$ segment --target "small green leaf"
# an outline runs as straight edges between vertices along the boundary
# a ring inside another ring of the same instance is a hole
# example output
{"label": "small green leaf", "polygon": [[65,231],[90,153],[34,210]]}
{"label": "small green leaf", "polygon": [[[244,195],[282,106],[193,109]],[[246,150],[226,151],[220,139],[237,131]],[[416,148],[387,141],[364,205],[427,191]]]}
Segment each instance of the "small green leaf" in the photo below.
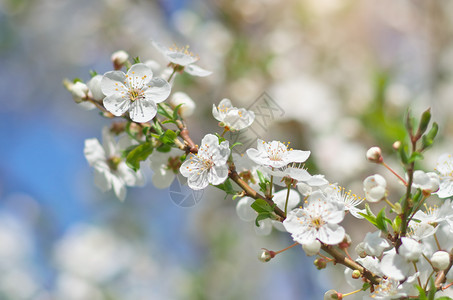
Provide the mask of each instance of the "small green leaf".
{"label": "small green leaf", "polygon": [[153,148],[150,142],[146,142],[137,146],[128,153],[126,157],[126,164],[135,171],[139,170],[140,168],[140,162],[147,159],[149,155],[153,152]]}
{"label": "small green leaf", "polygon": [[430,286],[428,296],[428,300],[433,300],[435,299],[435,295],[437,291],[433,277],[431,277],[430,280],[430,284],[429,284]]}
{"label": "small green leaf", "polygon": [[443,296],[441,297],[435,299],[437,300],[452,300],[452,298],[447,296]]}
{"label": "small green leaf", "polygon": [[94,70],[90,70],[89,73],[91,77],[92,78],[96,76],[97,75],[99,74]]}
{"label": "small green leaf", "polygon": [[400,228],[401,224],[402,221],[400,216],[398,214],[398,217],[397,215],[392,223],[392,227],[395,233],[396,232],[400,232]]}
{"label": "small green leaf", "polygon": [[427,110],[423,112],[421,117],[419,126],[417,134],[418,134],[418,137],[422,135],[426,130],[429,124],[431,118],[431,114],[430,109],[427,109]]}
{"label": "small green leaf", "polygon": [[256,219],[255,220],[255,224],[258,228],[260,226],[259,223],[259,221],[270,218],[271,219],[273,219],[273,214],[268,212],[262,212],[264,213],[259,213]]}
{"label": "small green leaf", "polygon": [[214,134],[218,137],[219,141],[219,144],[224,141],[226,141],[226,139],[217,133]]}
{"label": "small green leaf", "polygon": [[361,290],[365,291],[369,289],[371,286],[371,284],[367,282],[366,281],[363,285]]}
{"label": "small green leaf", "polygon": [[231,182],[229,178],[227,178],[227,180],[223,183],[215,186],[218,188],[226,192],[226,194],[235,195],[237,194],[237,191],[235,191]]}
{"label": "small green leaf", "polygon": [[166,120],[162,121],[162,124],[172,123],[176,124],[177,123],[173,120],[167,119],[169,120]]}
{"label": "small green leaf", "polygon": [[371,210],[367,202],[365,205],[365,208],[368,216],[375,218],[376,218],[376,217]]}
{"label": "small green leaf", "polygon": [[157,120],[158,119],[155,119],[153,124],[152,126],[154,129],[157,135],[159,135],[159,136],[163,134],[163,130],[161,126]]}
{"label": "small green leaf", "polygon": [[408,145],[404,144],[399,148],[399,153],[398,151],[401,160],[404,165],[407,165],[408,163],[408,156],[406,150],[407,152],[407,146]]}
{"label": "small green leaf", "polygon": [[[274,210],[272,206],[267,202],[263,199],[260,198],[256,200],[250,206],[258,213],[271,212],[272,214]],[[275,207],[275,204],[274,205]]]}
{"label": "small green leaf", "polygon": [[242,143],[238,142],[235,143],[229,148],[232,149],[236,146],[242,145]]}
{"label": "small green leaf", "polygon": [[417,285],[416,286],[416,287],[419,292],[419,298],[417,299],[422,300],[426,300],[429,298],[427,298],[424,290],[421,286]]}
{"label": "small green leaf", "polygon": [[162,143],[170,145],[173,145],[174,143],[175,138],[176,140],[177,135],[173,130],[167,129],[164,134],[161,135],[159,139]]}
{"label": "small green leaf", "polygon": [[172,119],[172,116],[168,113],[166,108],[163,106],[167,104],[162,103],[159,103],[157,109],[157,113],[167,118],[168,119]]}
{"label": "small green leaf", "polygon": [[[382,231],[382,232],[386,233],[388,232],[387,225],[387,223],[386,225],[388,219],[385,216],[385,207],[381,209],[376,218],[376,227]],[[392,222],[389,219],[390,223]]]}
{"label": "small green leaf", "polygon": [[415,162],[417,160],[423,160],[424,158],[422,154],[418,152],[413,152],[411,156],[408,161],[410,163]]}
{"label": "small green leaf", "polygon": [[138,56],[133,58],[133,63],[136,64],[141,62],[139,57]]}
{"label": "small green leaf", "polygon": [[170,145],[166,144],[162,144],[155,149],[160,152],[167,153],[171,151],[172,147]]}
{"label": "small green leaf", "polygon": [[172,119],[175,120],[177,120],[179,118],[179,114],[178,113],[181,106],[185,104],[183,103],[182,103],[178,105],[174,108]]}

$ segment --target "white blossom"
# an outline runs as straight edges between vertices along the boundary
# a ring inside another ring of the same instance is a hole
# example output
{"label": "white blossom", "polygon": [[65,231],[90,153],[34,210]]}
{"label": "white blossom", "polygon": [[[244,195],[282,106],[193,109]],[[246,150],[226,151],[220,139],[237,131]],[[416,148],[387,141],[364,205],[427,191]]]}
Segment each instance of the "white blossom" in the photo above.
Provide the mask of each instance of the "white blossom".
{"label": "white blossom", "polygon": [[85,140],[85,144],[84,153],[87,160],[94,169],[94,182],[104,193],[112,188],[113,188],[115,195],[122,201],[126,198],[126,186],[136,186],[143,185],[144,181],[144,177],[140,171],[135,172],[127,166],[125,162],[121,157],[121,152],[117,143],[107,127],[103,129],[103,144],[102,146],[96,138]]}
{"label": "white blossom", "polygon": [[450,263],[450,255],[448,252],[444,251],[437,251],[432,255],[431,259],[430,259],[433,266],[435,268],[439,270],[445,270],[448,266]]}
{"label": "white blossom", "polygon": [[215,135],[207,134],[202,140],[201,145],[196,155],[191,153],[181,166],[180,171],[183,176],[188,178],[188,184],[191,189],[198,190],[207,187],[209,183],[216,185],[223,183],[228,176],[228,171],[227,160],[230,154],[229,144],[228,141],[224,141],[219,144],[219,140]]}
{"label": "white blossom", "polygon": [[420,188],[422,190],[430,193],[435,192],[439,189],[440,181],[439,177],[436,173],[432,172],[430,172],[426,173],[420,170],[416,170],[413,174],[413,184],[412,186],[416,188]]}
{"label": "white blossom", "polygon": [[387,240],[380,237],[381,232],[379,230],[372,233],[370,232],[367,233],[363,242],[364,243],[364,247],[366,254],[373,256],[380,256],[384,250],[386,248],[390,246],[390,245]]}
{"label": "white blossom", "polygon": [[311,243],[317,239],[326,244],[335,245],[339,243],[344,239],[345,233],[344,228],[337,224],[344,219],[344,211],[343,207],[339,208],[335,203],[328,201],[325,197],[322,192],[314,192],[307,200],[308,204],[302,208],[295,209],[289,212],[283,224],[294,240],[295,241],[301,244]]}
{"label": "white blossom", "polygon": [[105,96],[102,91],[101,87],[101,83],[103,76],[98,74],[97,74],[88,81],[87,84],[89,90],[88,95],[92,98],[97,101],[102,101],[105,97]]}
{"label": "white blossom", "polygon": [[180,149],[173,148],[168,152],[164,152],[154,151],[149,157],[150,162],[150,166],[153,172],[154,172],[151,179],[155,187],[162,189],[164,189],[170,186],[179,170],[181,163],[180,157],[181,157],[183,153]]}
{"label": "white blossom", "polygon": [[350,191],[346,191],[345,188],[335,185],[330,185],[324,189],[324,193],[332,200],[343,204],[345,208],[345,210],[350,212],[355,218],[363,219],[364,217],[358,213],[366,213],[364,209],[357,208],[364,200],[358,196]]}
{"label": "white blossom", "polygon": [[185,118],[191,116],[195,110],[196,106],[195,102],[185,93],[183,92],[175,92],[171,97],[169,101],[170,104],[174,107],[181,105],[178,111],[181,116],[181,117]]}
{"label": "white blossom", "polygon": [[440,176],[440,186],[438,192],[437,190],[437,195],[441,198],[447,198],[453,196],[453,157],[449,154],[444,154],[439,157],[437,162],[437,166],[436,170]]}
{"label": "white blossom", "polygon": [[154,41],[152,41],[153,46],[163,54],[167,59],[169,61],[173,64],[182,67],[185,72],[191,75],[195,76],[204,77],[213,73],[204,69],[194,64],[199,58],[197,57],[190,51],[188,46],[179,48],[175,45],[172,47],[168,48]]}
{"label": "white blossom", "polygon": [[250,126],[253,122],[255,118],[255,115],[253,111],[249,111],[243,108],[233,107],[231,101],[225,98],[220,102],[218,106],[213,103],[212,112],[214,118],[220,122],[220,126],[225,128],[231,131],[238,131],[246,128]]}
{"label": "white blossom", "polygon": [[405,258],[401,255],[396,252],[395,248],[393,248],[386,252],[383,257],[380,263],[380,267],[383,273],[388,277],[399,281],[403,280],[408,277],[411,270],[411,266]]}
{"label": "white blossom", "polygon": [[364,190],[366,194],[366,200],[370,202],[378,202],[385,198],[386,196],[386,182],[384,178],[380,175],[379,174],[375,174],[366,178],[363,183],[364,186]]}
{"label": "white blossom", "polygon": [[286,145],[278,141],[266,142],[258,138],[257,145],[257,149],[251,148],[246,151],[247,154],[251,160],[260,165],[266,166],[272,168],[280,168],[285,166],[291,163],[301,163],[306,161],[310,155],[310,151],[294,150],[292,148],[288,149]]}
{"label": "white blossom", "polygon": [[413,262],[417,262],[419,259],[422,253],[423,249],[423,244],[422,244],[415,240],[411,238],[407,237],[402,237],[401,240],[402,243],[398,251],[400,255],[404,257],[407,261]]}
{"label": "white blossom", "polygon": [[169,96],[171,88],[168,82],[161,78],[153,78],[153,71],[143,63],[133,64],[126,74],[121,71],[111,71],[104,74],[101,83],[101,87],[102,91],[106,96],[103,101],[105,108],[115,116],[121,116],[128,110],[130,117],[134,122],[147,122],[154,118],[157,112],[157,104],[163,101]]}

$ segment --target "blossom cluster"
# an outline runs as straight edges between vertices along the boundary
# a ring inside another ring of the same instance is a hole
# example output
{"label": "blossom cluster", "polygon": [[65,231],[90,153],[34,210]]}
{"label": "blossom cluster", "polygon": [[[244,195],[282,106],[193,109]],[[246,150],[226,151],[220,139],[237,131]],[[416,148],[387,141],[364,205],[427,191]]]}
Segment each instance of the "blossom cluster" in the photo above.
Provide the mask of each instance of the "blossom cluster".
{"label": "blossom cluster", "polygon": [[[363,179],[363,198],[328,180],[321,174],[311,174],[305,164],[312,152],[291,148],[289,142],[256,140],[256,148],[250,148],[240,155],[231,151],[235,145],[225,137],[225,133],[246,130],[255,121],[255,113],[249,109],[234,107],[229,98],[212,105],[212,116],[219,122],[220,132],[206,133],[199,144],[194,143],[184,120],[194,112],[196,104],[187,94],[174,90],[174,76],[183,72],[202,78],[212,73],[193,64],[199,60],[187,47],[165,47],[156,42],[151,43],[168,59],[168,66],[158,72],[153,61],[141,62],[136,58],[132,63],[124,50],[111,55],[114,70],[93,76],[87,83],[64,81],[76,103],[86,109],[99,109],[105,118],[121,120],[102,130],[102,144],[95,138],[86,140],[84,152],[89,165],[94,168],[94,182],[104,192],[112,189],[117,198],[123,201],[126,197],[126,186],[144,186],[143,163],[147,162],[153,172],[151,180],[156,188],[168,188],[177,176],[179,180],[186,178],[187,185],[195,191],[214,186],[232,196],[237,201],[236,210],[240,220],[253,221],[257,234],[269,234],[273,228],[286,233],[310,256],[316,256],[315,265],[322,270],[329,262],[345,267],[346,280],[366,299],[399,299],[447,290],[453,280],[453,211],[453,204],[450,199],[453,195],[453,158],[448,153],[439,157],[437,167],[429,172],[418,169],[416,163],[423,158],[422,153],[431,146],[437,133],[436,123],[427,131],[431,116],[429,109],[421,116],[418,129],[414,132],[412,123],[407,127],[411,148],[401,140],[393,145],[405,172],[401,176],[387,164],[379,147],[371,147],[366,154],[367,160],[387,168],[404,187],[402,194],[395,198],[387,189],[387,181],[383,175],[375,174]],[[355,244],[356,259],[352,258],[348,249],[354,243],[341,224],[345,218],[353,218],[354,222],[368,222],[377,229],[364,235],[364,240]],[[285,250],[275,252],[264,249],[261,257],[263,261],[268,261]],[[328,291],[324,299],[340,299],[347,295]],[[375,214],[373,205],[380,202],[388,205]],[[437,206],[430,205],[436,199],[442,203]]]}

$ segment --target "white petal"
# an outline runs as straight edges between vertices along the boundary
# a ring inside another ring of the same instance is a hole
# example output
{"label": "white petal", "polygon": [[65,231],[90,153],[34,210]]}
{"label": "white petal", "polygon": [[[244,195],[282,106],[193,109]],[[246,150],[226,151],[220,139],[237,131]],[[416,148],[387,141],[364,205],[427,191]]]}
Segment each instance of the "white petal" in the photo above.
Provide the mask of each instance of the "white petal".
{"label": "white petal", "polygon": [[97,187],[103,192],[104,192],[108,191],[111,187],[111,183],[110,180],[108,180],[107,176],[109,176],[109,174],[105,172],[100,172],[99,170],[95,169],[94,172],[94,182]]}
{"label": "white petal", "polygon": [[228,169],[227,165],[223,165],[219,166],[213,166],[208,172],[208,180],[211,184],[216,185],[218,185],[222,183],[227,179],[228,175]]}
{"label": "white petal", "polygon": [[[287,189],[283,189],[285,190],[278,191],[276,194],[275,192],[273,200],[277,207],[278,207],[283,210],[285,206],[287,193]],[[299,204],[300,200],[300,196],[298,192],[296,190],[290,189],[290,192],[288,200],[288,204],[287,208],[289,212],[291,210],[294,208]]]}
{"label": "white petal", "polygon": [[110,131],[108,127],[107,126],[102,129],[102,142],[106,157],[109,158],[113,156],[119,156],[117,149],[116,143],[112,133]]}
{"label": "white petal", "polygon": [[91,138],[93,139],[89,139],[85,140],[84,153],[85,156],[90,166],[91,166],[98,162],[99,161],[105,161],[106,157],[104,149],[96,138]]}
{"label": "white petal", "polygon": [[119,94],[112,94],[112,95],[105,97],[103,101],[104,107],[115,116],[120,116],[124,114],[129,109],[131,102],[128,98],[124,96],[124,97]]}
{"label": "white petal", "polygon": [[144,84],[141,84],[142,86],[149,82],[152,79],[153,75],[152,69],[142,63],[138,63],[131,66],[127,73],[129,81],[136,82],[141,82]]}
{"label": "white petal", "polygon": [[114,192],[117,197],[120,201],[124,201],[126,197],[126,189],[125,182],[117,176],[113,175],[111,178],[112,180],[112,184]]}
{"label": "white petal", "polygon": [[184,69],[184,71],[193,76],[203,77],[208,76],[212,74],[212,72],[204,69],[198,66],[193,64],[188,64]]}
{"label": "white petal", "polygon": [[257,215],[256,211],[252,208],[251,209],[251,205],[254,201],[255,200],[249,197],[242,197],[238,202],[236,206],[236,214],[237,212],[239,218],[243,221],[250,222],[255,220],[257,216]]}
{"label": "white petal", "polygon": [[382,272],[388,277],[398,281],[403,280],[409,275],[409,271],[410,265],[403,257],[395,253],[389,253],[391,254],[384,255],[382,259],[380,264]]}
{"label": "white petal", "polygon": [[188,184],[190,188],[196,190],[200,190],[206,188],[209,184],[207,172],[201,172],[200,174],[196,173],[191,175],[188,179]]}
{"label": "white petal", "polygon": [[345,231],[344,228],[336,224],[326,224],[319,229],[318,234],[318,239],[322,242],[329,245],[335,245],[339,243],[343,240],[345,235]]}
{"label": "white petal", "polygon": [[189,157],[187,157],[185,161],[181,165],[179,170],[181,174],[185,177],[190,177],[190,176],[192,173],[193,168],[195,167],[196,161],[196,156],[191,153]]}
{"label": "white petal", "polygon": [[103,76],[101,75],[96,75],[88,81],[87,85],[91,93],[93,98],[98,101],[102,101],[105,96],[101,88],[101,83]]}
{"label": "white petal", "polygon": [[123,72],[119,71],[112,71],[105,73],[101,80],[100,86],[102,93],[108,96],[115,94],[119,94],[118,93],[127,91],[127,89],[124,83],[126,82],[126,76]]}
{"label": "white petal", "polygon": [[154,118],[157,112],[157,108],[156,104],[152,101],[149,101],[144,99],[140,99],[131,103],[130,107],[129,112],[131,119],[135,122],[142,123],[147,122]]}
{"label": "white petal", "polygon": [[156,103],[159,103],[167,99],[170,94],[171,90],[171,87],[169,83],[165,80],[161,78],[157,77],[155,78],[154,78],[149,82],[147,86],[148,88],[144,91],[145,97],[150,99],[151,100]]}
{"label": "white petal", "polygon": [[284,159],[287,163],[295,162],[302,163],[300,162],[304,162],[307,160],[311,153],[310,151],[295,150],[292,150],[288,151]]}
{"label": "white petal", "polygon": [[270,219],[263,219],[265,220],[261,220],[257,223],[260,225],[259,227],[255,226],[255,231],[258,235],[263,236],[268,235],[271,233],[272,229],[272,224]]}

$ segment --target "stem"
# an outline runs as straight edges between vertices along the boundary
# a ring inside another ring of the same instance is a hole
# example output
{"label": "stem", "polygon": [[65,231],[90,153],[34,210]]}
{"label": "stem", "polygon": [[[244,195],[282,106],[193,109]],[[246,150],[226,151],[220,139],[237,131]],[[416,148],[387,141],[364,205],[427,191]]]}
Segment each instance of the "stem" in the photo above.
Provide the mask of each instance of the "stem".
{"label": "stem", "polygon": [[384,162],[381,162],[381,164],[385,167],[392,173],[400,180],[402,181],[405,186],[407,186],[407,182],[398,174],[389,166]]}
{"label": "stem", "polygon": [[434,236],[435,241],[438,248],[438,250],[442,250],[436,234],[432,235]]}
{"label": "stem", "polygon": [[[418,271],[418,269],[415,262],[412,262],[415,270],[415,273],[419,272]],[[419,275],[417,278],[419,286],[421,287],[421,281],[419,277]]]}
{"label": "stem", "polygon": [[389,204],[390,207],[395,211],[396,211],[396,209],[393,203],[390,202],[387,198],[386,196],[384,199],[387,204]]}
{"label": "stem", "polygon": [[353,270],[357,270],[361,273],[364,278],[368,279],[371,283],[375,285],[379,284],[379,283],[381,279],[370,271],[358,263],[348,258],[337,249],[330,245],[322,244],[321,246],[322,250],[323,250],[329,254],[335,259],[335,263],[338,263],[343,265]]}
{"label": "stem", "polygon": [[286,216],[287,214],[287,209],[288,203],[290,192],[290,185],[288,185],[286,198],[284,211],[285,213]]}
{"label": "stem", "polygon": [[173,68],[173,71],[169,77],[167,81],[170,82],[176,72],[176,68]]}
{"label": "stem", "polygon": [[299,243],[295,242],[294,244],[287,247],[279,251],[277,251],[276,250],[275,255],[283,252],[297,245],[299,245]]}
{"label": "stem", "polygon": [[222,134],[221,133],[221,137],[224,137],[224,134],[229,131],[228,127],[224,127],[224,130]]}
{"label": "stem", "polygon": [[343,299],[345,296],[349,296],[359,292],[363,290],[362,289],[359,289],[357,290],[349,293],[343,294],[342,293]]}
{"label": "stem", "polygon": [[243,189],[247,196],[248,196],[255,199],[261,199],[265,200],[268,204],[274,207],[274,211],[280,218],[278,220],[282,222],[286,217],[285,213],[279,208],[278,208],[272,200],[272,199],[263,196],[257,192],[246,183],[239,175],[236,171],[234,165],[231,165],[230,168],[228,176],[237,184]]}
{"label": "stem", "polygon": [[427,280],[423,288],[426,292],[427,287],[431,277],[435,272],[434,269],[429,276],[428,275]]}

